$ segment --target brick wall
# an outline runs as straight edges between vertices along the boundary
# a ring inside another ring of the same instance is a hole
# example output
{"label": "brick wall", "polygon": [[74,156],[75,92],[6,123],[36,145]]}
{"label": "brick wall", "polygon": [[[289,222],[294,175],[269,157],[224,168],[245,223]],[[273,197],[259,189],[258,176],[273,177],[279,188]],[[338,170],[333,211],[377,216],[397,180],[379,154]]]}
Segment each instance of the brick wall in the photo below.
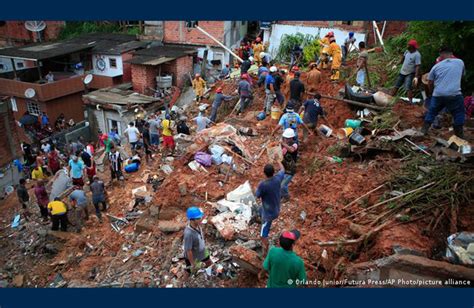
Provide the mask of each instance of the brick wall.
{"label": "brick wall", "polygon": [[[387,21],[383,37],[384,42],[388,38],[399,35],[404,32],[407,28],[408,24],[406,21]],[[368,36],[367,41],[369,46],[370,46],[374,45],[375,41],[372,22],[371,21],[367,31]],[[382,32],[383,24],[383,22],[378,22],[377,25],[379,29],[380,32]]]}
{"label": "brick wall", "polygon": [[132,78],[133,90],[142,94],[149,94],[149,90],[146,88],[156,88],[156,83],[157,67],[153,66],[146,65],[132,64],[131,67],[131,74]]}
{"label": "brick wall", "polygon": [[[179,43],[186,44],[203,45],[218,46],[214,41],[205,35],[200,31],[196,29],[187,29],[184,21],[164,21],[164,43]],[[199,21],[197,25],[203,29],[220,41],[223,41],[224,37],[224,21]]]}
{"label": "brick wall", "polygon": [[[0,46],[4,46],[15,45],[13,46],[23,45],[34,42],[36,39],[35,34],[27,30],[24,25],[24,21],[6,21],[5,25],[0,26]],[[44,31],[42,31],[42,37],[43,41],[55,40],[58,36],[65,23],[64,21],[46,21],[46,27]]]}
{"label": "brick wall", "polygon": [[122,80],[124,83],[129,82],[131,82],[132,78],[131,73],[131,64],[126,62],[128,60],[132,59],[134,51],[130,51],[132,52],[123,53],[122,55],[123,71]]}
{"label": "brick wall", "polygon": [[[3,166],[9,163],[20,155],[19,150],[20,136],[19,138],[18,129],[13,114],[10,108],[6,108],[8,109],[0,112],[0,166]],[[8,138],[8,132],[9,130],[12,138]],[[13,145],[14,151],[12,151],[12,145],[9,143],[11,142],[15,143]],[[9,102],[7,102],[8,105],[3,104],[3,107],[9,106]],[[9,125],[7,128],[5,124]],[[6,117],[7,121],[4,121]]]}
{"label": "brick wall", "polygon": [[176,62],[175,67],[176,67],[176,71],[174,81],[175,81],[175,85],[180,88],[183,88],[187,80],[189,80],[189,73],[193,74],[192,73],[193,69],[193,57],[191,56],[186,56],[177,59],[172,62]]}

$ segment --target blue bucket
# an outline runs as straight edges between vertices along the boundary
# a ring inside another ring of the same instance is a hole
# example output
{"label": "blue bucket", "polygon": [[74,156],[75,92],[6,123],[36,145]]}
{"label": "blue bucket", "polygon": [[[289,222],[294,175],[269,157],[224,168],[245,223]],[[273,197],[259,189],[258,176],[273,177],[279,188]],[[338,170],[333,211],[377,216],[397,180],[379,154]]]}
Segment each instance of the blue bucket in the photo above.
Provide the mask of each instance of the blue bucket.
{"label": "blue bucket", "polygon": [[138,171],[140,165],[137,163],[133,163],[126,165],[124,168],[125,172],[130,173]]}
{"label": "blue bucket", "polygon": [[261,121],[265,119],[266,117],[266,116],[265,112],[261,112],[256,116],[258,117],[256,117],[258,121]]}

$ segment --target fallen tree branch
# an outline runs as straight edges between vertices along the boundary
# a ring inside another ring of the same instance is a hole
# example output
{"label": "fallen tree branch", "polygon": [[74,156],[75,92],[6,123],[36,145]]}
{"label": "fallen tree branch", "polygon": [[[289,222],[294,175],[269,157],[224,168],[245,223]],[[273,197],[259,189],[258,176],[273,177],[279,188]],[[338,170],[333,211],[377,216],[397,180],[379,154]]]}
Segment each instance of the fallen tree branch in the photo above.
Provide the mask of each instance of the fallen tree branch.
{"label": "fallen tree branch", "polygon": [[384,186],[385,186],[385,183],[368,192],[356,199],[351,202],[345,206],[344,207],[343,209],[345,209],[356,203],[363,198],[378,190]]}
{"label": "fallen tree branch", "polygon": [[331,99],[333,100],[345,102],[349,104],[361,107],[372,109],[380,111],[384,111],[390,109],[389,107],[384,107],[373,105],[363,103],[351,100],[334,97],[325,95],[321,95],[322,98]]}

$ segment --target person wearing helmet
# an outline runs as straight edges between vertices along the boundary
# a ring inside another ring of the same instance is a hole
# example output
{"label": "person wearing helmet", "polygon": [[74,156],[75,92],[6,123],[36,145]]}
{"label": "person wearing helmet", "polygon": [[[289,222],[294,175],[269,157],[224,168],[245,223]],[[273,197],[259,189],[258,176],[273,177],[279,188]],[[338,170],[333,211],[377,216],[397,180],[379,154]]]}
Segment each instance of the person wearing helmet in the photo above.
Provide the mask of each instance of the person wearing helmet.
{"label": "person wearing helmet", "polygon": [[188,272],[195,273],[204,266],[209,267],[212,263],[209,252],[206,247],[204,236],[201,226],[201,221],[204,215],[203,211],[197,207],[193,206],[187,209],[186,214],[188,221],[188,223],[184,230],[183,240],[184,252],[184,256]]}
{"label": "person wearing helmet", "polygon": [[[323,109],[320,103],[321,95],[318,93],[314,93],[312,99],[307,99],[301,107],[298,113],[301,114],[304,110],[303,121],[312,131],[317,127],[318,119],[319,115],[326,120]],[[307,140],[308,136],[306,129],[303,132],[304,143]]]}
{"label": "person wearing helmet", "polygon": [[200,74],[196,73],[195,77],[192,82],[192,87],[195,93],[196,99],[195,97],[196,102],[198,102],[199,103],[203,96],[206,88],[206,82],[201,78]]}
{"label": "person wearing helmet", "polygon": [[273,220],[277,219],[280,213],[281,199],[281,184],[284,178],[285,171],[283,166],[279,160],[278,162],[277,162],[281,170],[275,174],[275,170],[272,164],[265,165],[263,171],[266,177],[266,179],[260,182],[256,190],[255,197],[261,199],[262,205],[259,209],[262,223],[260,234],[262,242],[263,256],[265,256],[268,251],[268,237]]}
{"label": "person wearing helmet", "polygon": [[271,68],[270,66],[269,74],[267,74],[265,81],[265,91],[266,95],[265,100],[264,111],[266,112],[266,116],[270,114],[270,110],[276,98],[275,87],[275,77],[278,72],[278,70],[276,66],[272,66]]}
{"label": "person wearing helmet", "polygon": [[260,53],[260,57],[262,62],[262,65],[270,65],[272,60],[272,58],[270,54],[265,52],[261,52],[263,53]]}
{"label": "person wearing helmet", "polygon": [[284,166],[285,174],[281,184],[281,194],[282,202],[286,202],[289,201],[289,191],[288,187],[290,183],[296,172],[296,165],[298,149],[298,145],[295,139],[295,132],[292,128],[288,128],[284,130],[282,136],[281,145],[283,157],[282,165]]}
{"label": "person wearing helmet", "polygon": [[331,76],[331,81],[335,82],[339,81],[340,75],[340,69],[342,57],[342,54],[340,46],[336,43],[336,39],[334,37],[330,38],[330,43],[329,54],[332,58],[331,71],[332,75]]}
{"label": "person wearing helmet", "polygon": [[240,69],[241,69],[241,74],[247,74],[247,73],[251,66],[252,65],[253,57],[250,57],[246,59],[242,62]]}
{"label": "person wearing helmet", "polygon": [[356,41],[356,39],[354,36],[354,32],[349,32],[349,34],[347,38],[345,38],[344,43],[342,47],[342,65],[345,65],[346,58]]}
{"label": "person wearing helmet", "polygon": [[252,92],[252,88],[250,83],[248,74],[242,74],[238,86],[237,91],[240,97],[240,108],[237,114],[242,114],[245,109],[251,102],[253,97]]}
{"label": "person wearing helmet", "polygon": [[313,134],[302,120],[300,116],[294,111],[294,104],[290,101],[287,106],[286,109],[286,113],[282,115],[277,126],[274,129],[271,134],[272,137],[278,129],[283,128],[284,131],[285,129],[290,128],[294,130],[295,132],[295,141],[298,142],[298,136],[297,129],[299,125],[303,125],[306,130],[308,130],[311,135]]}
{"label": "person wearing helmet", "polygon": [[253,45],[253,50],[255,61],[258,64],[256,65],[260,65],[261,63],[261,58],[260,54],[264,51],[264,45],[263,45],[260,37],[257,37]]}
{"label": "person wearing helmet", "polygon": [[290,55],[291,60],[290,61],[290,66],[291,68],[295,65],[299,64],[301,60],[303,54],[303,50],[300,45],[296,44],[292,49]]}
{"label": "person wearing helmet", "polygon": [[216,89],[216,92],[212,106],[210,118],[210,121],[216,123],[217,115],[218,110],[222,103],[222,102],[226,101],[230,101],[233,97],[233,96],[224,95],[221,87],[220,87]]}
{"label": "person wearing helmet", "polygon": [[412,103],[413,94],[412,89],[413,84],[417,87],[418,81],[421,77],[421,72],[420,68],[421,64],[421,55],[418,49],[418,45],[416,40],[412,39],[408,42],[407,49],[401,59],[400,63],[402,66],[395,84],[395,86],[390,95],[395,96],[402,85],[407,92],[409,103]]}
{"label": "person wearing helmet", "polygon": [[319,85],[321,82],[321,73],[317,68],[317,64],[313,62],[309,64],[309,72],[306,73],[306,79],[307,93],[315,93],[318,91]]}
{"label": "person wearing helmet", "polygon": [[279,238],[279,243],[280,247],[271,247],[263,263],[263,269],[268,272],[269,275],[267,283],[267,288],[295,288],[299,286],[304,286],[307,278],[303,260],[294,251],[294,245],[300,237],[300,233],[297,229],[290,231],[283,231]]}
{"label": "person wearing helmet", "polygon": [[319,40],[320,46],[322,46],[320,53],[318,68],[319,70],[323,69],[327,69],[329,61],[329,52],[330,38],[335,36],[333,32],[329,32],[325,37]]}

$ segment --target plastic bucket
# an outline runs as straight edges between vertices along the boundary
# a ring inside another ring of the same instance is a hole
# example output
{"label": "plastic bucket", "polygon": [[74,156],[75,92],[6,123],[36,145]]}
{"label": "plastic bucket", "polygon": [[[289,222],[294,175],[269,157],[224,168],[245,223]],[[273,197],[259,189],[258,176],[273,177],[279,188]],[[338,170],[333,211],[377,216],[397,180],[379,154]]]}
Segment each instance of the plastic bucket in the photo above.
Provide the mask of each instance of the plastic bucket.
{"label": "plastic bucket", "polygon": [[139,164],[137,163],[131,163],[133,164],[129,164],[124,167],[124,170],[128,173],[130,173],[138,171],[139,167]]}
{"label": "plastic bucket", "polygon": [[324,136],[329,137],[330,137],[332,133],[332,129],[327,126],[322,124],[322,125],[319,126],[319,130]]}
{"label": "plastic bucket", "polygon": [[339,139],[343,139],[351,135],[353,132],[354,131],[353,128],[349,127],[345,127],[347,128],[341,128],[337,130],[336,134]]}
{"label": "plastic bucket", "polygon": [[271,118],[274,120],[279,120],[281,116],[282,112],[280,108],[276,106],[272,106],[274,107],[271,107]]}
{"label": "plastic bucket", "polygon": [[257,117],[256,117],[258,121],[261,121],[265,119],[266,117],[266,116],[265,112],[262,112],[258,113]]}
{"label": "plastic bucket", "polygon": [[361,123],[361,121],[359,120],[351,119],[347,119],[345,122],[345,127],[349,127],[354,129],[360,127]]}
{"label": "plastic bucket", "polygon": [[349,142],[354,145],[360,145],[364,143],[365,142],[365,138],[360,134],[356,132],[355,132],[351,134],[349,138]]}

